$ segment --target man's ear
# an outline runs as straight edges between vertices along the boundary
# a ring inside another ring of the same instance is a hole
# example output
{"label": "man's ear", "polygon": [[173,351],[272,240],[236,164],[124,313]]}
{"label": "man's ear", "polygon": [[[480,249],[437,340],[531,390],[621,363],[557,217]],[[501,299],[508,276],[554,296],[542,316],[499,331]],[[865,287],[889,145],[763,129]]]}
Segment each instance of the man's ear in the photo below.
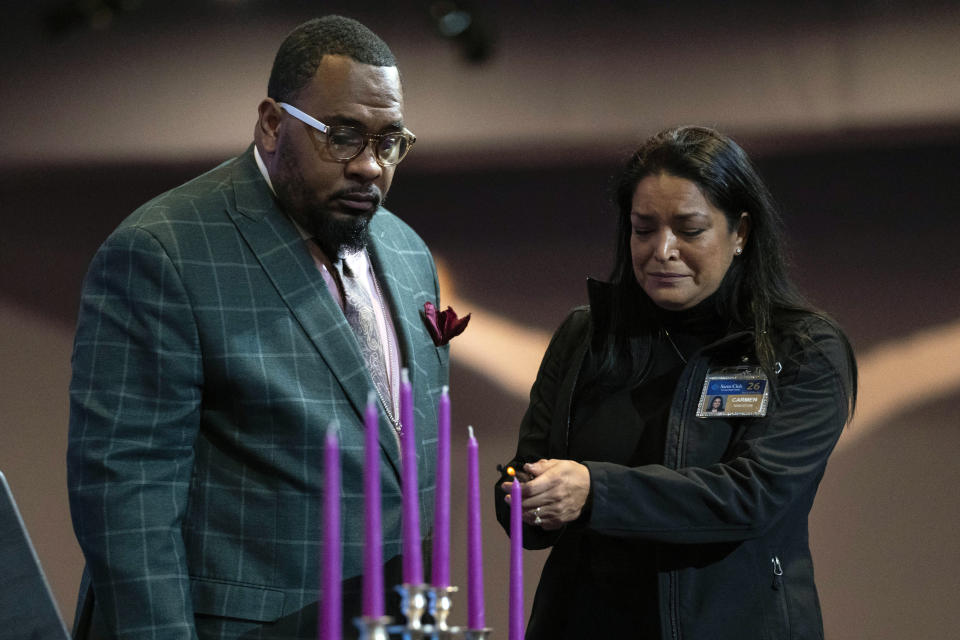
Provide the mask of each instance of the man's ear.
{"label": "man's ear", "polygon": [[261,101],[258,107],[258,118],[255,130],[254,138],[262,152],[268,153],[272,153],[276,151],[280,124],[281,122],[281,109],[273,99],[268,97]]}

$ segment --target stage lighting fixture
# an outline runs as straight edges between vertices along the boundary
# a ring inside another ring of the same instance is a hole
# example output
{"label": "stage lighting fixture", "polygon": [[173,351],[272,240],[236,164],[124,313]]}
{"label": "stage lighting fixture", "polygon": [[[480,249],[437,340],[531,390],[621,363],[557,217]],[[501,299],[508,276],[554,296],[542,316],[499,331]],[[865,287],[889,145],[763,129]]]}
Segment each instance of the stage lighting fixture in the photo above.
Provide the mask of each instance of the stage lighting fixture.
{"label": "stage lighting fixture", "polygon": [[490,31],[483,22],[475,9],[461,3],[450,1],[438,1],[431,4],[430,9],[430,14],[438,34],[442,37],[454,43],[466,61],[472,64],[481,64],[490,58],[493,53],[493,38]]}

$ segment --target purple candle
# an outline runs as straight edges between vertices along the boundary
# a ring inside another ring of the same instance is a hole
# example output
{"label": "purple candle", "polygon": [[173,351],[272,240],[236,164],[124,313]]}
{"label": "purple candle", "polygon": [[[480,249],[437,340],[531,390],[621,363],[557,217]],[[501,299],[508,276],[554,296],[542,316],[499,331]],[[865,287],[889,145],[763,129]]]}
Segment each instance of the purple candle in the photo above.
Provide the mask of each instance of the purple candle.
{"label": "purple candle", "polygon": [[511,488],[510,540],[511,544],[509,600],[509,635],[508,640],[523,640],[524,636],[523,585],[522,550],[522,505],[521,488],[519,480],[515,476]]}
{"label": "purple candle", "polygon": [[469,434],[467,448],[467,521],[468,539],[467,544],[468,566],[468,629],[483,629],[485,625],[482,555],[481,515],[480,500],[478,446],[471,425],[468,429]]}
{"label": "purple candle", "polygon": [[380,447],[378,438],[379,424],[376,392],[370,391],[365,412],[364,481],[365,531],[363,589],[363,615],[372,618],[381,618],[385,612],[383,576],[381,508],[381,494],[379,472]]}
{"label": "purple candle", "polygon": [[438,588],[450,587],[450,400],[447,386],[443,386],[438,405],[438,436],[436,481],[432,584]]}
{"label": "purple candle", "polygon": [[416,446],[414,427],[413,395],[408,371],[405,367],[401,372],[400,395],[401,429],[402,499],[403,567],[403,579],[405,584],[422,585],[423,581],[422,555],[419,518],[419,506]]}
{"label": "purple candle", "polygon": [[341,581],[342,577],[340,503],[340,464],[337,423],[333,422],[328,427],[325,438],[324,459],[325,463],[324,476],[324,501],[322,591],[323,602],[319,633],[320,640],[340,640],[342,615],[341,610]]}

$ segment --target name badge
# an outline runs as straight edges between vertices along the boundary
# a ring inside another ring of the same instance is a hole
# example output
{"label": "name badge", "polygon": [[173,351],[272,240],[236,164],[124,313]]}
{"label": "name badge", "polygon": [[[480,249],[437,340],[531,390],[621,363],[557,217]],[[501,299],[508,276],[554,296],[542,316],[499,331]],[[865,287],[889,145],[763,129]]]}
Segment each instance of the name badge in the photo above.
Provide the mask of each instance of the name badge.
{"label": "name badge", "polygon": [[722,368],[712,368],[708,370],[704,383],[696,415],[701,418],[722,417],[762,417],[766,415],[769,398],[769,386],[767,377],[760,367],[748,366],[737,366]]}

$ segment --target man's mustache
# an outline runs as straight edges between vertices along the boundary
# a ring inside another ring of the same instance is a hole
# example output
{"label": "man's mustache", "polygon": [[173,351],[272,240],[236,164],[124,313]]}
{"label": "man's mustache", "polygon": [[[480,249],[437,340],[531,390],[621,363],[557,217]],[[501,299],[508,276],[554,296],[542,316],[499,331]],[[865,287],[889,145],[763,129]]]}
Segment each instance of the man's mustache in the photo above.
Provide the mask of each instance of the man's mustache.
{"label": "man's mustache", "polygon": [[376,185],[371,185],[367,187],[352,188],[343,189],[332,194],[331,199],[342,199],[365,200],[373,202],[378,205],[382,202],[383,198],[381,191]]}

